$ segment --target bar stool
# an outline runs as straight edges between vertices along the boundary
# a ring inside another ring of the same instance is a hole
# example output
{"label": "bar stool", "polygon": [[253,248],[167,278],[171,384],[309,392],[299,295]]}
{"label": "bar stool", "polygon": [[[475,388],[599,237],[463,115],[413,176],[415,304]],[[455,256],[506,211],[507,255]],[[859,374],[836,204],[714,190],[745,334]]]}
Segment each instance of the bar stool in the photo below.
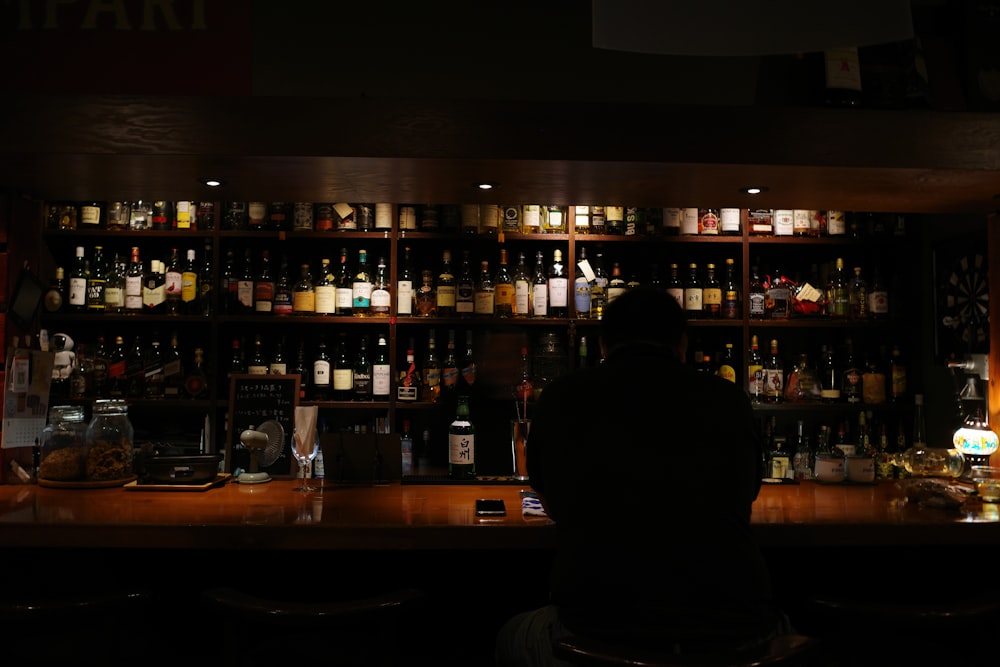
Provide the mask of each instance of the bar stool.
{"label": "bar stool", "polygon": [[291,656],[307,654],[310,663],[329,665],[397,665],[401,619],[403,612],[417,605],[424,597],[423,592],[415,589],[403,588],[358,599],[312,602],[284,600],[262,597],[226,587],[216,587],[203,592],[203,600],[208,611],[223,620],[223,663],[227,665],[274,665],[276,660],[286,660]]}
{"label": "bar stool", "polygon": [[776,666],[789,667],[802,665],[825,664],[818,661],[821,641],[816,638],[802,635],[791,634],[776,637],[759,647],[743,651],[732,651],[713,653],[675,654],[648,648],[627,647],[576,636],[563,637],[554,642],[553,655],[578,667],[756,667]]}

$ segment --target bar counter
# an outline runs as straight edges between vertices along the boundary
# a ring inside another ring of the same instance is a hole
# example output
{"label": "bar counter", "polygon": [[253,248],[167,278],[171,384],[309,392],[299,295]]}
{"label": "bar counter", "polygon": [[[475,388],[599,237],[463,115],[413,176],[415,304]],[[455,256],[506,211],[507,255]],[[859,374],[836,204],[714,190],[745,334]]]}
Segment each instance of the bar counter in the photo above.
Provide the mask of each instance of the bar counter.
{"label": "bar counter", "polygon": [[[319,492],[294,492],[297,480],[279,479],[255,485],[228,483],[205,490],[164,491],[123,488],[70,489],[20,485],[0,485],[0,548],[116,548],[225,550],[254,549],[346,551],[354,550],[549,549],[554,545],[554,526],[547,517],[522,517],[519,485],[408,485],[348,486],[327,482]],[[996,505],[971,505],[952,510],[929,508],[908,502],[895,482],[885,481],[870,485],[824,485],[813,482],[764,486],[753,508],[753,529],[764,548],[878,545],[1000,545],[1000,513]],[[508,516],[489,519],[475,517],[473,505],[476,498],[503,498]],[[690,512],[698,512],[698,498],[691,498]]]}

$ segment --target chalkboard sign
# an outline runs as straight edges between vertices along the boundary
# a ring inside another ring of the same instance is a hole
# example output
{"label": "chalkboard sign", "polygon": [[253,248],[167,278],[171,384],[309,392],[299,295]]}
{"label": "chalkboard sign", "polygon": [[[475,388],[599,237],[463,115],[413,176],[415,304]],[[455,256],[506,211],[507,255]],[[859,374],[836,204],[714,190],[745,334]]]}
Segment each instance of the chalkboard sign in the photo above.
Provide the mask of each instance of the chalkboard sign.
{"label": "chalkboard sign", "polygon": [[285,375],[236,374],[231,376],[226,449],[226,470],[231,472],[238,468],[250,470],[250,451],[240,443],[240,433],[251,427],[258,427],[266,421],[275,420],[282,425],[285,435],[280,454],[272,461],[266,461],[264,456],[258,453],[258,470],[274,475],[290,475],[295,464],[291,455],[290,443],[293,431],[295,408],[298,402],[300,378],[299,374]]}

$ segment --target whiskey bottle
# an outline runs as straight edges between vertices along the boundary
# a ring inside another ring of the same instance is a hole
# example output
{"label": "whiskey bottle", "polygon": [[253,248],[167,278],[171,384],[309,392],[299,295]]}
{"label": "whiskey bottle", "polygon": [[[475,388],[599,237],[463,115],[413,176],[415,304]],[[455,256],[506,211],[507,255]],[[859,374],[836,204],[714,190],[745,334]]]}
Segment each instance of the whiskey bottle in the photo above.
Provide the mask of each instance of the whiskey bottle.
{"label": "whiskey bottle", "polygon": [[763,367],[763,360],[759,348],[759,340],[757,335],[751,336],[751,347],[748,355],[747,370],[747,392],[752,402],[757,403],[764,402],[765,398],[764,386],[765,380],[765,375]]}
{"label": "whiskey bottle", "polygon": [[238,312],[238,301],[237,297],[238,281],[234,267],[235,259],[233,251],[230,249],[226,251],[226,256],[220,280],[219,287],[220,310],[224,313],[233,313]]}
{"label": "whiskey bottle", "polygon": [[310,269],[309,264],[305,263],[300,266],[300,277],[293,287],[292,298],[292,305],[293,313],[297,315],[313,315],[315,312],[315,290],[310,275]]}
{"label": "whiskey bottle", "polygon": [[770,340],[770,353],[764,363],[764,396],[766,401],[773,403],[782,402],[784,394],[784,381],[783,362],[778,350],[778,342],[775,338]]}
{"label": "whiskey bottle", "polygon": [[627,286],[621,272],[621,268],[619,262],[613,262],[612,267],[611,275],[609,279],[607,291],[607,304],[611,303],[627,290]]}
{"label": "whiskey bottle", "polygon": [[268,372],[268,364],[263,352],[261,336],[258,334],[255,335],[254,346],[250,359],[248,363],[246,373],[254,375],[266,375]]}
{"label": "whiskey bottle", "polygon": [[351,316],[353,312],[353,280],[350,275],[347,263],[348,257],[348,250],[345,248],[341,248],[340,255],[340,266],[336,281],[335,294],[335,298],[336,302],[335,306],[336,314],[340,316]]}
{"label": "whiskey bottle", "polygon": [[75,258],[73,267],[71,271],[69,279],[68,302],[69,310],[75,312],[84,312],[87,308],[87,292],[88,272],[83,246],[77,246],[75,250]]}
{"label": "whiskey bottle", "polygon": [[443,250],[442,255],[442,263],[441,270],[437,278],[435,289],[435,307],[436,315],[440,317],[450,317],[455,315],[457,291],[456,280],[452,270],[451,254],[450,250]]}
{"label": "whiskey bottle", "polygon": [[144,353],[141,343],[140,337],[138,335],[134,337],[133,342],[126,355],[125,362],[125,381],[126,385],[125,394],[125,398],[143,398],[145,391],[145,376]]}
{"label": "whiskey bottle", "polygon": [[514,287],[513,314],[514,318],[524,318],[530,316],[530,310],[532,286],[532,281],[530,276],[529,276],[524,252],[518,252],[518,261],[512,278]]}
{"label": "whiskey bottle", "polygon": [[848,403],[854,404],[862,402],[863,390],[862,370],[855,358],[852,340],[848,338],[845,342],[845,354],[841,374],[841,397]]}
{"label": "whiskey bottle", "polygon": [[679,268],[677,263],[669,263],[670,274],[666,286],[666,292],[673,297],[682,308],[684,307],[684,285],[679,276]]}
{"label": "whiskey bottle", "polygon": [[537,251],[532,283],[531,304],[531,314],[533,318],[544,318],[548,316],[548,280],[546,274],[542,251]]}
{"label": "whiskey bottle", "polygon": [[411,423],[409,419],[403,419],[400,444],[401,454],[401,475],[405,477],[413,474],[413,463],[414,465],[413,454],[414,444],[411,429]]}
{"label": "whiskey bottle", "polygon": [[240,338],[234,338],[231,345],[231,352],[229,366],[229,377],[239,374],[243,374],[247,372],[247,367]]}
{"label": "whiskey bottle", "polygon": [[318,278],[313,285],[314,313],[318,315],[332,315],[336,313],[336,283],[335,278],[332,274],[330,266],[330,260],[322,257],[320,265]]}
{"label": "whiskey bottle", "polygon": [[461,479],[476,478],[475,453],[475,429],[470,419],[468,396],[459,396],[456,411],[456,417],[449,426],[449,455],[448,470],[450,478]]}
{"label": "whiskey bottle", "polygon": [[414,299],[417,317],[431,317],[436,315],[436,298],[434,290],[433,275],[430,269],[424,269],[421,273],[421,283],[415,293]]}
{"label": "whiskey bottle", "polygon": [[441,366],[441,382],[442,392],[446,395],[452,395],[458,387],[459,373],[458,363],[455,351],[455,330],[449,330],[448,340],[446,350],[446,354]]}
{"label": "whiskey bottle", "polygon": [[260,313],[271,313],[273,310],[273,302],[275,286],[275,281],[270,266],[270,256],[268,250],[263,250],[261,256],[261,263],[260,268],[254,280],[253,294],[254,308],[255,312]]}
{"label": "whiskey bottle", "polygon": [[574,279],[573,284],[575,316],[579,319],[589,319],[591,306],[591,281],[593,277],[593,271],[587,258],[585,246],[580,246],[577,261],[574,271]]}
{"label": "whiskey bottle", "polygon": [[844,263],[842,258],[836,258],[835,265],[835,269],[831,278],[831,294],[829,308],[829,313],[831,317],[841,319],[849,317],[851,304],[850,291],[850,285],[844,269]]}
{"label": "whiskey bottle", "polygon": [[624,206],[615,206],[605,205],[605,215],[606,233],[610,235],[622,235],[624,232]]}
{"label": "whiskey bottle", "polygon": [[343,332],[339,336],[338,346],[332,363],[332,387],[334,400],[352,400],[354,393],[354,366],[349,358],[347,351],[347,334]]}
{"label": "whiskey bottle", "polygon": [[294,310],[292,289],[293,289],[289,275],[287,255],[283,254],[280,261],[278,274],[275,282],[273,304],[273,313],[277,316],[287,316],[293,314]]}
{"label": "whiskey bottle", "polygon": [[764,285],[763,280],[761,279],[758,266],[754,265],[751,269],[751,273],[748,288],[748,312],[750,319],[765,319],[767,312],[766,301],[767,303],[767,296]]}
{"label": "whiskey bottle", "polygon": [[94,253],[87,279],[87,292],[86,299],[88,312],[102,313],[106,310],[105,295],[107,284],[107,274],[108,270],[103,257],[103,247],[97,244],[94,248]]}
{"label": "whiskey bottle", "polygon": [[473,334],[471,330],[466,330],[466,340],[465,351],[461,363],[461,375],[463,388],[467,390],[471,389],[475,383],[477,375],[477,365],[474,354],[473,347]]}
{"label": "whiskey bottle", "polygon": [[172,248],[169,260],[164,273],[164,294],[165,312],[172,315],[180,315],[181,307],[182,269],[177,248]]}
{"label": "whiskey bottle", "polygon": [[456,282],[456,314],[462,317],[466,317],[474,315],[475,307],[475,282],[472,274],[468,250],[463,250],[463,257],[460,272]]}
{"label": "whiskey bottle", "polygon": [[821,400],[830,403],[839,401],[841,397],[841,388],[842,384],[839,369],[836,362],[836,358],[833,346],[822,345],[821,350],[821,358],[819,375],[821,390]]}
{"label": "whiskey bottle", "polygon": [[196,264],[196,254],[194,249],[188,249],[186,252],[185,262],[181,274],[181,293],[180,297],[181,304],[180,311],[185,314],[190,314],[195,315],[200,313],[198,298],[199,297],[198,278],[199,274]]}
{"label": "whiskey bottle", "polygon": [[495,293],[493,281],[489,271],[489,262],[484,260],[481,263],[481,270],[475,288],[475,316],[490,317],[494,316],[495,298]]}
{"label": "whiskey bottle", "polygon": [[436,402],[439,400],[441,391],[441,366],[436,351],[435,331],[431,329],[428,335],[428,341],[427,352],[423,364],[423,381],[421,387],[421,400],[429,402]]}
{"label": "whiskey bottle", "polygon": [[144,378],[143,395],[148,399],[161,399],[165,397],[165,369],[160,339],[154,337],[149,348],[143,352]]}
{"label": "whiskey bottle", "polygon": [[359,252],[358,268],[352,282],[352,315],[355,317],[368,317],[371,313],[371,307],[372,277],[369,266],[366,250],[362,249]]}
{"label": "whiskey bottle", "polygon": [[736,371],[737,365],[735,356],[733,343],[726,343],[719,361],[716,374],[724,379],[734,383],[738,380]]}
{"label": "whiskey bottle", "polygon": [[850,283],[849,300],[849,309],[851,319],[858,320],[864,320],[869,318],[869,309],[868,288],[867,283],[861,276],[861,267],[854,267],[854,275]]}
{"label": "whiskey bottle", "polygon": [[740,285],[736,276],[734,260],[728,257],[725,261],[725,277],[722,284],[722,296],[721,315],[723,319],[732,320],[739,320],[742,316],[742,305]]}
{"label": "whiskey bottle", "polygon": [[250,312],[254,310],[254,278],[251,254],[251,250],[247,248],[244,254],[244,260],[241,274],[237,277],[236,284],[236,312]]}
{"label": "whiskey bottle", "polygon": [[321,336],[317,344],[317,349],[312,364],[311,386],[313,400],[320,401],[329,400],[331,395],[331,388],[332,376],[331,369],[332,365],[331,360],[327,352],[325,339]]}
{"label": "whiskey bottle", "polygon": [[123,337],[119,335],[115,337],[115,342],[107,357],[108,361],[107,366],[108,387],[107,391],[109,398],[125,398],[128,385],[128,379],[126,365],[126,353],[124,347]]}
{"label": "whiskey bottle", "polygon": [[414,347],[414,339],[410,337],[408,349],[406,350],[405,361],[398,374],[397,393],[397,401],[414,402],[418,400],[421,381],[421,377],[420,372],[416,365]]}
{"label": "whiskey bottle", "polygon": [[391,368],[388,355],[388,343],[384,334],[379,334],[376,349],[375,356],[372,366],[372,399],[378,401],[388,401],[390,397],[392,384],[391,375]]}
{"label": "whiskey bottle", "polygon": [[701,280],[698,275],[697,263],[690,263],[688,266],[688,276],[685,281],[684,292],[684,309],[689,318],[697,318],[702,317],[704,288]]}
{"label": "whiskey bottle", "polygon": [[715,263],[708,263],[706,266],[706,275],[702,293],[702,315],[707,318],[714,319],[720,318],[722,314],[722,286],[715,274]]}
{"label": "whiskey bottle", "polygon": [[118,253],[114,253],[112,264],[108,267],[107,280],[105,287],[105,313],[110,314],[121,314],[125,312],[125,284],[127,268],[125,263],[120,260]]}
{"label": "whiskey bottle", "polygon": [[385,257],[379,257],[377,262],[375,276],[372,282],[370,304],[370,315],[373,317],[389,317],[391,309],[391,300],[390,281],[387,271]]}
{"label": "whiskey bottle", "polygon": [[64,277],[64,269],[61,267],[56,267],[55,276],[52,280],[43,300],[45,312],[50,313],[54,313],[61,312],[66,304],[66,289]]}
{"label": "whiskey bottle", "polygon": [[603,253],[597,252],[592,266],[593,270],[593,276],[590,287],[590,310],[591,318],[599,320],[603,318],[604,310],[608,302],[607,292],[609,281],[608,276],[604,269],[603,262]]}
{"label": "whiskey bottle", "polygon": [[889,397],[892,402],[898,404],[906,401],[908,397],[907,378],[907,367],[901,350],[898,345],[893,345],[890,355],[890,361],[889,384],[890,386]]}
{"label": "whiskey bottle", "polygon": [[568,276],[563,261],[562,252],[559,248],[553,251],[553,261],[549,268],[548,275],[548,299],[547,308],[549,317],[564,318],[568,316]]}
{"label": "whiskey bottle", "polygon": [[408,316],[413,314],[414,294],[414,278],[411,255],[411,247],[405,247],[403,251],[403,259],[396,285],[396,314],[400,316]]}
{"label": "whiskey bottle", "polygon": [[362,335],[359,344],[358,352],[353,365],[353,398],[357,401],[369,401],[373,400],[373,365],[368,355],[368,345],[369,339],[368,335]]}
{"label": "whiskey bottle", "polygon": [[185,379],[182,359],[178,344],[178,336],[175,331],[170,338],[170,343],[163,356],[163,389],[164,397],[170,399],[180,398],[183,384]]}
{"label": "whiskey bottle", "polygon": [[276,342],[274,351],[268,364],[268,374],[273,375],[285,375],[288,371],[287,363],[284,351],[285,345],[285,340],[283,336]]}
{"label": "whiskey bottle", "polygon": [[201,399],[209,397],[209,389],[208,376],[204,367],[204,350],[199,347],[194,350],[192,371],[186,375],[184,381],[184,390],[187,396],[192,399]]}
{"label": "whiskey bottle", "polygon": [[509,270],[508,264],[507,251],[505,248],[500,248],[500,263],[494,281],[494,315],[503,318],[509,318],[513,316],[514,310],[514,286],[512,277]]}
{"label": "whiskey bottle", "polygon": [[296,355],[296,362],[290,374],[299,375],[299,398],[300,402],[307,400],[307,398],[312,396],[312,389],[311,385],[312,373],[311,365],[307,361],[306,345],[304,340],[301,340]]}
{"label": "whiskey bottle", "polygon": [[890,308],[889,294],[878,267],[876,266],[868,293],[868,311],[871,318],[877,320],[883,320],[889,318]]}
{"label": "whiskey bottle", "polygon": [[150,271],[144,276],[142,293],[143,295],[143,312],[147,314],[162,314],[165,309],[165,278],[163,262],[159,260],[150,260]]}

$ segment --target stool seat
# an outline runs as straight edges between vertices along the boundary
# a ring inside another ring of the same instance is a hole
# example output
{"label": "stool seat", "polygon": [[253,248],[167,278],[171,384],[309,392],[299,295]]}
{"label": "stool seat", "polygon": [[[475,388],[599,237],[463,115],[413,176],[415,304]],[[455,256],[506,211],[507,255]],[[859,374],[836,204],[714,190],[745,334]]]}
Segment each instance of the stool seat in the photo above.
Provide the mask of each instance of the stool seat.
{"label": "stool seat", "polygon": [[572,636],[557,639],[553,646],[553,652],[556,657],[581,667],[611,667],[618,666],[641,667],[755,667],[804,665],[814,656],[821,643],[818,639],[804,635],[790,634],[776,637],[757,647],[741,651],[729,651],[709,653],[675,654],[667,651],[618,645],[582,637]]}
{"label": "stool seat", "polygon": [[400,589],[359,599],[307,602],[265,598],[227,587],[220,587],[205,591],[204,597],[211,607],[250,620],[265,620],[269,622],[294,624],[300,628],[304,623],[313,628],[340,622],[347,618],[358,619],[363,617],[392,614],[421,599],[424,593],[415,589]]}

